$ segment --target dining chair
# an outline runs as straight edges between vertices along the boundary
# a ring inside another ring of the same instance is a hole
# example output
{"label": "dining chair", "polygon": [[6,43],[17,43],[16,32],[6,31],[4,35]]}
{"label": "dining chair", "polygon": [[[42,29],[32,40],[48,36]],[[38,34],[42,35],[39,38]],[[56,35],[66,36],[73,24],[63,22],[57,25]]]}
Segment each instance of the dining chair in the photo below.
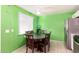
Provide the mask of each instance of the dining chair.
{"label": "dining chair", "polygon": [[48,46],[48,52],[50,48],[50,37],[51,33],[45,33],[45,39],[43,39],[42,44],[44,48],[44,52],[46,53],[46,46]]}
{"label": "dining chair", "polygon": [[26,47],[26,54],[28,52],[28,48],[29,48],[33,51],[31,52],[34,53],[34,49],[36,44],[35,43],[34,38],[33,40],[33,35],[27,35],[27,41],[26,45],[27,49]]}
{"label": "dining chair", "polygon": [[35,32],[33,31],[27,31],[24,33],[29,34],[33,34]]}

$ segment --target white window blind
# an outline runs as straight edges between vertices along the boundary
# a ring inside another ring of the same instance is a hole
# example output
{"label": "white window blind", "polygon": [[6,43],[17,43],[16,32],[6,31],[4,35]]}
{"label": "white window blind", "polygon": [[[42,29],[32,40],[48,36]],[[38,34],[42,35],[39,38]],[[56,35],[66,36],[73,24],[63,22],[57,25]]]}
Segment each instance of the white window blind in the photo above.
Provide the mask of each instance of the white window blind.
{"label": "white window blind", "polygon": [[19,13],[19,34],[24,34],[26,30],[27,31],[33,30],[33,17],[27,15],[22,13]]}

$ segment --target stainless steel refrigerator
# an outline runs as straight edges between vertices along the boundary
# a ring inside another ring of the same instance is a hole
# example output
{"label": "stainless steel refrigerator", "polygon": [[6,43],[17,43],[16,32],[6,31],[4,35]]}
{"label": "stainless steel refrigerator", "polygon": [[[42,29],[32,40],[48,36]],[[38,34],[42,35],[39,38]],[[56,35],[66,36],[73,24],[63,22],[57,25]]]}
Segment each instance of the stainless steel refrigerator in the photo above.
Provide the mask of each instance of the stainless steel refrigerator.
{"label": "stainless steel refrigerator", "polygon": [[65,21],[64,34],[65,32],[65,44],[67,48],[73,50],[74,49],[73,44],[74,39],[73,41],[74,34],[75,35],[79,35],[79,17],[75,17],[77,18],[71,18]]}

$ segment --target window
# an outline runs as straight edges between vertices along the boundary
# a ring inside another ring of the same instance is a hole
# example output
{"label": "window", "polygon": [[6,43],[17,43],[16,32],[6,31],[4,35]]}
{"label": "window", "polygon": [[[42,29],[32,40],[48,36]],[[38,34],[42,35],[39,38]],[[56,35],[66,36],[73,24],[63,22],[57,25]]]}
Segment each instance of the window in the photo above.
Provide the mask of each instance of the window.
{"label": "window", "polygon": [[33,30],[33,17],[27,15],[22,13],[19,13],[19,34],[24,34],[26,30],[27,31]]}

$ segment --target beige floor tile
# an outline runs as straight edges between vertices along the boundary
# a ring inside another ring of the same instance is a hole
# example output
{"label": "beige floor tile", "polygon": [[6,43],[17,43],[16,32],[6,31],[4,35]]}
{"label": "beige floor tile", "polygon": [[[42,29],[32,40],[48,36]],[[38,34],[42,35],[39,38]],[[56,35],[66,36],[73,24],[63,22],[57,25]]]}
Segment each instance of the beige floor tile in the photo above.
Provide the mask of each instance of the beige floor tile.
{"label": "beige floor tile", "polygon": [[[63,41],[61,41],[51,40],[50,47],[50,51],[46,53],[72,53],[72,51],[66,48]],[[12,52],[15,53],[25,53],[26,51],[26,46],[25,45],[19,48]],[[31,53],[31,49],[30,48],[28,52]],[[41,52],[37,52],[35,49],[35,53],[39,53]]]}

